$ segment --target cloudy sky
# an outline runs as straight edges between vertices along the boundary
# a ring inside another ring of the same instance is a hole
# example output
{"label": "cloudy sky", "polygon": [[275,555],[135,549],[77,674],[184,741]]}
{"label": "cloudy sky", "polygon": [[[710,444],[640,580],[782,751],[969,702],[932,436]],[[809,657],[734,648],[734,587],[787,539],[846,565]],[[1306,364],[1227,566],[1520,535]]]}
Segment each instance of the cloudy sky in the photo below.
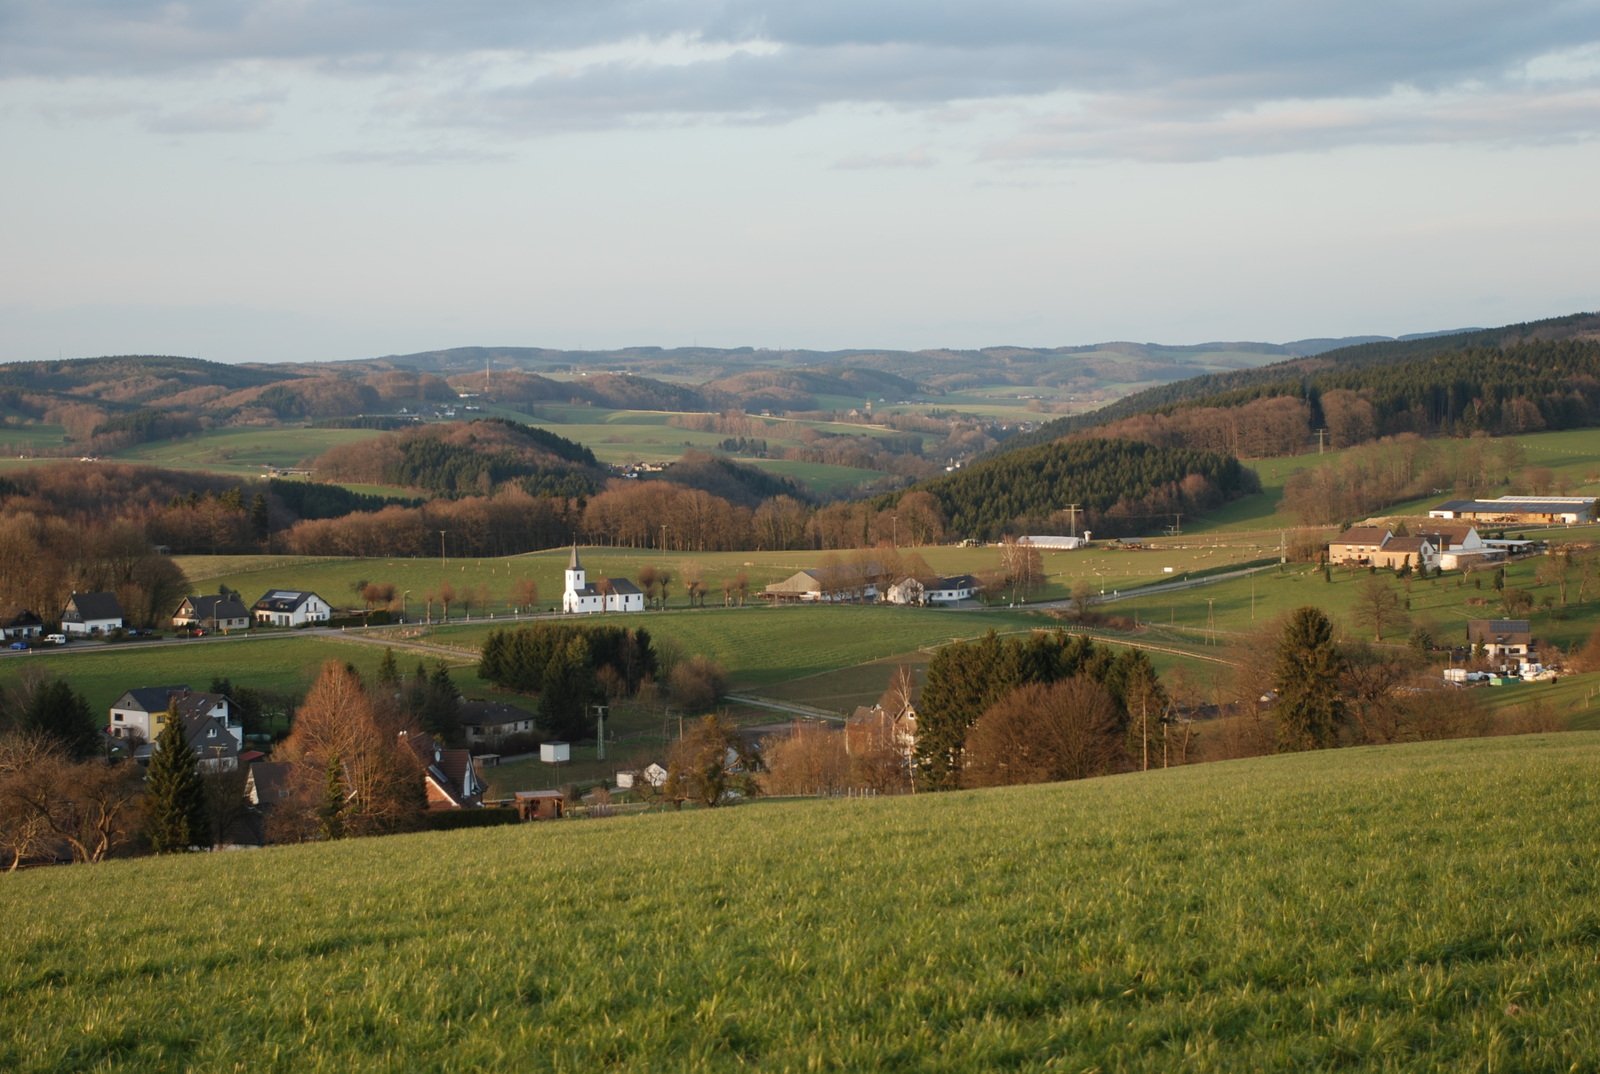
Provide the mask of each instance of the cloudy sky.
{"label": "cloudy sky", "polygon": [[0,0],[0,360],[166,352],[233,361],[348,358],[459,345],[889,347],[1078,344],[1118,338],[1170,342],[1408,332],[1500,323],[1600,308],[1600,0],[1210,0],[209,0]]}

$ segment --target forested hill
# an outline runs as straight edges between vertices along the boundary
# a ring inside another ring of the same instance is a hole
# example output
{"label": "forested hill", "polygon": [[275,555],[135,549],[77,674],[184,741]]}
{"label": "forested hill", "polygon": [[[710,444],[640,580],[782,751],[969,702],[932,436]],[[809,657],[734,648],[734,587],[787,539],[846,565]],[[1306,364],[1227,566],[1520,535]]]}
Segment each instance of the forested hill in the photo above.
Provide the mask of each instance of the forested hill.
{"label": "forested hill", "polygon": [[515,482],[526,491],[535,495],[582,496],[597,490],[605,474],[588,448],[548,431],[500,419],[487,419],[464,423],[449,423],[411,428],[334,448],[315,460],[318,471],[339,481],[395,485],[447,495],[488,494],[506,482]]}
{"label": "forested hill", "polygon": [[[1064,532],[1072,523],[1107,537],[1150,532],[1153,524],[1170,519],[1174,513],[1196,514],[1259,488],[1255,474],[1229,456],[1212,452],[1157,447],[1136,441],[1085,438],[1040,445],[994,458],[918,486],[936,498],[948,522],[948,533],[991,540],[1006,532]],[[1068,504],[1080,505],[1073,518],[1061,509]]]}
{"label": "forested hill", "polygon": [[[1059,419],[1006,443],[1000,454],[1096,429],[1110,435],[1128,435],[1121,424],[1131,419],[1171,416],[1182,410],[1236,408],[1258,400],[1289,397],[1308,400],[1306,435],[1325,424],[1317,402],[1322,390],[1350,390],[1372,406],[1375,428],[1368,436],[1400,432],[1525,431],[1529,428],[1600,424],[1593,407],[1575,408],[1539,363],[1558,360],[1566,376],[1593,376],[1594,341],[1600,338],[1600,314],[1584,313],[1565,317],[1453,334],[1362,344],[1250,369],[1209,374],[1144,390],[1092,412]],[[1529,426],[1527,407],[1513,404],[1518,399],[1529,400],[1540,413],[1540,420]]]}

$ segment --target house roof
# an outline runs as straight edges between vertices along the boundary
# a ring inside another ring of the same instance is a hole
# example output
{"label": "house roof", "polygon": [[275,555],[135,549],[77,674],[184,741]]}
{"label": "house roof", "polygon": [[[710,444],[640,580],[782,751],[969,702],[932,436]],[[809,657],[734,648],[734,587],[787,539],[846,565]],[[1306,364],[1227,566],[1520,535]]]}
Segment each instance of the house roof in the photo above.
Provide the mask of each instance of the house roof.
{"label": "house roof", "polygon": [[464,724],[491,726],[500,726],[535,719],[534,714],[524,709],[506,703],[477,700],[460,702],[459,711],[459,721]]}
{"label": "house roof", "polygon": [[1500,636],[1527,636],[1531,634],[1530,620],[1491,619],[1493,620],[1468,620],[1468,636],[1471,641],[1491,640]]}
{"label": "house roof", "polygon": [[[236,741],[221,720],[207,714],[193,713],[180,713],[186,737],[198,760],[218,760],[231,757],[237,759],[239,752]],[[138,759],[147,761],[156,748],[155,741],[139,745],[134,755]]]}
{"label": "house roof", "polygon": [[310,591],[276,589],[267,592],[252,606],[255,610],[291,612],[299,608],[316,594]]}
{"label": "house roof", "polygon": [[175,705],[178,712],[186,717],[204,715],[220,705],[231,703],[225,695],[191,690],[185,685],[172,686],[140,687],[129,690],[111,707],[128,711],[140,711],[148,713],[160,713]]}
{"label": "house roof", "polygon": [[183,684],[172,686],[138,687],[127,690],[113,705],[113,708],[151,713],[156,712],[164,712],[168,707],[170,698],[176,694],[180,695],[188,692],[189,688]]}
{"label": "house roof", "polygon": [[1423,536],[1409,536],[1407,537],[1392,537],[1382,545],[1383,552],[1420,552],[1425,544],[1431,549],[1435,546]]}
{"label": "house roof", "polygon": [[249,617],[249,611],[235,595],[223,596],[219,594],[187,596],[175,613],[175,618],[183,614],[184,608],[189,608],[188,617],[197,620],[213,620],[244,619]]}
{"label": "house roof", "polygon": [[257,806],[268,806],[284,800],[290,796],[290,776],[293,766],[283,762],[257,762],[249,766],[247,777],[253,787],[254,793],[252,800]]}
{"label": "house roof", "polygon": [[785,580],[767,585],[765,591],[771,593],[798,593],[819,592],[821,588],[819,576],[820,572],[814,569],[806,569],[798,572]]}
{"label": "house roof", "polygon": [[72,613],[76,613],[74,621],[122,619],[123,611],[115,594],[110,592],[82,593],[74,592],[69,598],[63,618],[74,618]]}
{"label": "house roof", "polygon": [[1440,504],[1432,510],[1447,510],[1458,513],[1520,515],[1559,514],[1588,514],[1593,512],[1596,502],[1595,498],[1553,498],[1547,499],[1514,497],[1491,500],[1451,500]]}
{"label": "house roof", "polygon": [[940,579],[935,588],[942,590],[953,589],[978,589],[982,586],[972,574],[963,574]]}
{"label": "house roof", "polygon": [[1391,532],[1388,528],[1375,526],[1356,526],[1349,529],[1339,535],[1332,543],[1339,544],[1363,544],[1382,545]]}
{"label": "house roof", "polygon": [[0,628],[42,625],[42,619],[35,613],[19,605],[13,604],[0,607]]}

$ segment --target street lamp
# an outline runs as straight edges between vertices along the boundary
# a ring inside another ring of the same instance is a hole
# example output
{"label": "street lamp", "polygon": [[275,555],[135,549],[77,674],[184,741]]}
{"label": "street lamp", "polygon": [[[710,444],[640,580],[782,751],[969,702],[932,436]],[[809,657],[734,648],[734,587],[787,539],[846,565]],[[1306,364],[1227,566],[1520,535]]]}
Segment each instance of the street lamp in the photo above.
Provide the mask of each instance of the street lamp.
{"label": "street lamp", "polygon": [[407,599],[409,596],[411,591],[407,590],[402,593],[402,611],[401,622],[404,623],[406,619],[406,613]]}

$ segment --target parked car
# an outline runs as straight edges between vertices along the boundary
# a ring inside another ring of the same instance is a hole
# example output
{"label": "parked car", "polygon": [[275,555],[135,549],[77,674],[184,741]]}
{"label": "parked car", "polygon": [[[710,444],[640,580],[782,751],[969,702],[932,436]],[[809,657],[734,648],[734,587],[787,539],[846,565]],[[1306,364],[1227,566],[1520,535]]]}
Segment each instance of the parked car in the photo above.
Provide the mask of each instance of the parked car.
{"label": "parked car", "polygon": [[26,641],[19,640],[11,643],[9,647],[11,650],[18,651],[24,651],[29,649],[30,647]]}

